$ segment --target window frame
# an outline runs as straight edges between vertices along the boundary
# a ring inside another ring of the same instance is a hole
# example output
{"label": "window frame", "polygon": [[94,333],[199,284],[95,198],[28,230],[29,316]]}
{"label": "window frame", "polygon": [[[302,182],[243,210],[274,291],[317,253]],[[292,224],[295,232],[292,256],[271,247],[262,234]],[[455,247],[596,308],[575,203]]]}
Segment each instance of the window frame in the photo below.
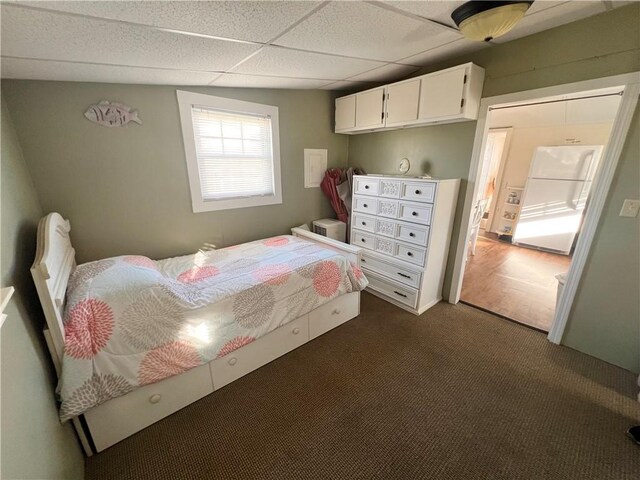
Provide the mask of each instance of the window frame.
{"label": "window frame", "polygon": [[[194,213],[282,204],[281,168],[280,160],[279,123],[279,112],[278,107],[228,98],[177,90],[177,95],[187,168],[193,209]],[[267,115],[271,118],[272,164],[274,183],[274,195],[238,197],[217,200],[204,198],[201,185],[196,149],[192,115],[192,109],[194,105],[215,109],[224,110],[234,113],[252,115]]]}

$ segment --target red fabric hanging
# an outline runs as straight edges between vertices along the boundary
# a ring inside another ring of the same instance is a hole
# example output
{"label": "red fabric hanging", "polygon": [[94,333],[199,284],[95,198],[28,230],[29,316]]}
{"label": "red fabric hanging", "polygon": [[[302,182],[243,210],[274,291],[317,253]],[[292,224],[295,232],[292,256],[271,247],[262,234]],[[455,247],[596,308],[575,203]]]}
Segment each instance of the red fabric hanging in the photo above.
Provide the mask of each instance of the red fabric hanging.
{"label": "red fabric hanging", "polygon": [[342,182],[342,171],[337,168],[328,169],[321,183],[321,188],[324,193],[329,199],[333,209],[336,213],[339,220],[346,223],[348,222],[348,212],[343,202],[339,197],[336,186]]}

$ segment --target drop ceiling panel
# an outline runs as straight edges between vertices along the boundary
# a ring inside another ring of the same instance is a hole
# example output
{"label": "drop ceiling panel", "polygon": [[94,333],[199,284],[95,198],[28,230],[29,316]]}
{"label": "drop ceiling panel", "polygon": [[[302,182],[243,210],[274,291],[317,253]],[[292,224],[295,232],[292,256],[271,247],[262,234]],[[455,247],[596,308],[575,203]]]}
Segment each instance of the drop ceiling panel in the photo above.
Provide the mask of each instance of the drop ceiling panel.
{"label": "drop ceiling panel", "polygon": [[433,20],[455,27],[455,24],[451,18],[451,14],[456,8],[466,2],[463,1],[433,1],[386,1],[385,3],[416,15]]}
{"label": "drop ceiling panel", "polygon": [[419,20],[366,3],[358,2],[332,2],[276,40],[276,44],[290,47],[385,61],[393,61],[451,41],[459,37],[457,33],[450,32],[432,24]]}
{"label": "drop ceiling panel", "polygon": [[348,78],[349,80],[371,82],[383,82],[390,81],[405,77],[419,70],[420,67],[407,65],[391,64],[386,65]]}
{"label": "drop ceiling panel", "polygon": [[482,49],[491,47],[485,43],[481,42],[474,42],[460,37],[460,39],[442,46],[437,47],[403,59],[399,60],[399,63],[417,65],[425,65],[461,55],[466,54]]}
{"label": "drop ceiling panel", "polygon": [[164,68],[215,71],[227,70],[260,47],[256,45],[168,33],[147,28],[18,8],[5,6],[2,10],[2,56],[27,57],[41,59],[64,60]]}
{"label": "drop ceiling panel", "polygon": [[258,53],[233,70],[234,73],[240,73],[277,76],[341,80],[347,77],[361,73],[385,65],[381,62],[363,60],[292,50],[279,47],[266,46]]}
{"label": "drop ceiling panel", "polygon": [[54,1],[52,2],[19,2],[32,6],[99,17],[197,33],[263,43],[270,40],[315,8],[321,2],[313,1],[212,1],[206,2],[184,1]]}
{"label": "drop ceiling panel", "polygon": [[2,58],[2,78],[6,78],[63,81],[98,82],[135,84],[153,84],[192,85],[206,85],[218,75],[210,73],[155,69],[124,67],[116,67],[105,65],[80,64],[59,62]]}
{"label": "drop ceiling panel", "polygon": [[350,81],[340,81],[333,83],[321,87],[321,89],[326,90],[364,90],[372,86],[374,84],[358,82]]}
{"label": "drop ceiling panel", "polygon": [[213,86],[252,88],[270,88],[293,89],[316,89],[324,86],[331,82],[330,80],[318,80],[290,78],[263,76],[257,76],[238,74],[223,74],[212,83]]}

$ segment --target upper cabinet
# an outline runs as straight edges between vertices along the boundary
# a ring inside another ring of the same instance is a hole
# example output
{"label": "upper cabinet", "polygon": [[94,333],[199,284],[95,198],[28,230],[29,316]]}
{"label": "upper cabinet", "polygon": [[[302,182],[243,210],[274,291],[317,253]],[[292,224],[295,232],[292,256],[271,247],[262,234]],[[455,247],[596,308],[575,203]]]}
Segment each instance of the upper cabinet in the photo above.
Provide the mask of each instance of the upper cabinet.
{"label": "upper cabinet", "polygon": [[471,63],[462,65],[336,99],[336,133],[345,133],[354,134],[386,129],[393,129],[439,123],[449,123],[477,119],[484,78],[484,69]]}

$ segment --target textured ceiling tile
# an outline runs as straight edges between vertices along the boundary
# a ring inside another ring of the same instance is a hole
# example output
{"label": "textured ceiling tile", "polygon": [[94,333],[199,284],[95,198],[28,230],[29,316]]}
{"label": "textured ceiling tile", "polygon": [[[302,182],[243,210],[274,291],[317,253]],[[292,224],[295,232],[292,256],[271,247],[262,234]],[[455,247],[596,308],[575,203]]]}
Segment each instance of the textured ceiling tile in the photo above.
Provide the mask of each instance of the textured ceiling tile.
{"label": "textured ceiling tile", "polygon": [[60,81],[96,82],[113,83],[142,84],[205,85],[215,78],[217,74],[211,73],[165,70],[85,64],[2,58],[2,78],[28,79]]}
{"label": "textured ceiling tile", "polygon": [[603,3],[599,1],[590,1],[556,2],[555,1],[546,6],[547,2],[535,2],[532,6],[527,14],[516,26],[513,30],[502,36],[494,40],[495,43],[504,43],[512,40],[530,35],[568,23],[582,19],[605,11],[605,7]]}
{"label": "textured ceiling tile", "polygon": [[313,80],[307,79],[289,78],[262,76],[257,76],[238,74],[223,74],[211,84],[214,86],[252,88],[300,89],[316,89],[326,85],[330,81],[324,80]]}
{"label": "textured ceiling tile", "polygon": [[382,66],[382,62],[354,59],[314,53],[304,52],[277,47],[268,46],[263,48],[260,52],[249,59],[233,71],[237,73],[242,73],[260,75],[341,80],[356,74]]}
{"label": "textured ceiling tile", "polygon": [[485,48],[490,48],[490,46],[482,42],[475,42],[461,37],[460,39],[443,46],[437,47],[410,57],[399,60],[399,62],[414,65],[420,65],[424,66],[432,63],[470,53]]}
{"label": "textured ceiling tile", "polygon": [[8,56],[26,57],[57,60],[67,60],[140,66],[213,71],[219,71],[228,69],[259,48],[257,45],[223,41],[163,32],[148,28],[61,15],[6,6],[2,10],[2,54]]}
{"label": "textured ceiling tile", "polygon": [[345,81],[335,82],[321,87],[321,89],[326,90],[364,90],[374,85],[375,84],[365,82]]}
{"label": "textured ceiling tile", "polygon": [[460,37],[455,33],[446,31],[440,27],[385,9],[367,3],[355,2],[334,2],[319,11],[276,40],[276,44],[297,48],[385,61],[393,61],[451,41]]}
{"label": "textured ceiling tile", "polygon": [[401,79],[410,74],[419,70],[419,67],[410,66],[410,65],[388,64],[367,72],[350,77],[347,79],[354,81],[381,82],[395,81]]}
{"label": "textured ceiling tile", "polygon": [[51,2],[19,2],[32,6],[143,24],[172,29],[255,42],[267,42],[304,16],[321,3],[316,1],[129,1],[53,1]]}
{"label": "textured ceiling tile", "polygon": [[413,14],[433,20],[455,27],[455,24],[451,18],[451,14],[456,8],[466,2],[463,1],[433,1],[385,1],[384,3]]}

